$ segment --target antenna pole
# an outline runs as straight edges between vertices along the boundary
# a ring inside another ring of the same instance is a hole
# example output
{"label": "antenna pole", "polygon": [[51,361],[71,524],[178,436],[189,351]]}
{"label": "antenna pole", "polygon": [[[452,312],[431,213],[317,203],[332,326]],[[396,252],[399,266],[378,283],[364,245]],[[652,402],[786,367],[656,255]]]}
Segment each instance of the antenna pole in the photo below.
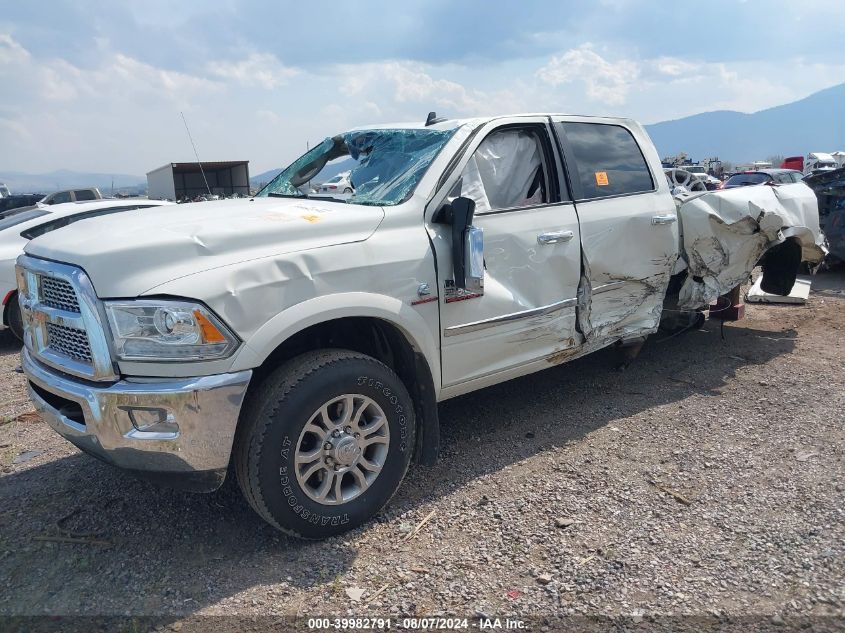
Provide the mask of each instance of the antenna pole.
{"label": "antenna pole", "polygon": [[198,164],[209,195],[211,195],[211,191],[201,162],[199,158],[198,153],[191,134],[185,117],[183,112],[180,111],[180,115],[181,115],[191,144],[193,148],[197,162]]}

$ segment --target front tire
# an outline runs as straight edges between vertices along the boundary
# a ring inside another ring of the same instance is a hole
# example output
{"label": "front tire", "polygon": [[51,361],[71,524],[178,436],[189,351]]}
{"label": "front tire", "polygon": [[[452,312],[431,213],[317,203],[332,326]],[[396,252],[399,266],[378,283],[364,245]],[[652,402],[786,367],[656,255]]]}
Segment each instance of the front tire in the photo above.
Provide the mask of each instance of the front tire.
{"label": "front tire", "polygon": [[407,472],[414,446],[416,428],[411,398],[398,376],[384,364],[366,355],[343,350],[319,350],[296,357],[275,370],[253,392],[245,405],[234,453],[236,476],[245,497],[256,512],[277,529],[302,538],[319,539],[343,533],[368,521],[390,500]]}
{"label": "front tire", "polygon": [[23,330],[23,322],[18,299],[18,294],[16,291],[9,300],[6,307],[7,313],[7,319],[8,327],[16,338],[22,342],[24,333]]}

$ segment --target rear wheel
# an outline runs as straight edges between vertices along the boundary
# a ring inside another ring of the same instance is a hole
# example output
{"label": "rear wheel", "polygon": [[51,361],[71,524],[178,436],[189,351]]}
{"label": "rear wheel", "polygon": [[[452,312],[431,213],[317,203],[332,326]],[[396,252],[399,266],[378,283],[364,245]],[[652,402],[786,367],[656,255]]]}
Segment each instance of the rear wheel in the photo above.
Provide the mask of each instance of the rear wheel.
{"label": "rear wheel", "polygon": [[7,303],[6,310],[7,323],[9,328],[13,334],[18,340],[23,341],[23,322],[18,299],[18,294],[16,291]]}
{"label": "rear wheel", "polygon": [[323,350],[304,354],[290,361],[269,375],[255,390],[245,406],[235,449],[235,466],[238,481],[246,498],[259,515],[280,530],[304,538],[323,538],[341,533],[365,523],[387,503],[398,488],[409,466],[415,435],[413,404],[402,382],[391,369],[371,357],[343,350]]}

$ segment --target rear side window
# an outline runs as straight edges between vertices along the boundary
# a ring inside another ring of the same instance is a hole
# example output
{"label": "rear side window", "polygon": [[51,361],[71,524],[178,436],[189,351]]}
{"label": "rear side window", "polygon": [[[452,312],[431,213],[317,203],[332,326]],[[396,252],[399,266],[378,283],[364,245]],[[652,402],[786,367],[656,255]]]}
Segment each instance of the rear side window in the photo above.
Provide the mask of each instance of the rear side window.
{"label": "rear side window", "polygon": [[76,201],[88,201],[97,199],[96,196],[92,190],[76,190],[74,193]]}
{"label": "rear side window", "polygon": [[589,199],[653,191],[654,183],[642,152],[630,132],[621,126],[604,124],[563,122],[556,124],[565,136],[575,160],[573,177],[577,177],[580,184],[582,199]]}

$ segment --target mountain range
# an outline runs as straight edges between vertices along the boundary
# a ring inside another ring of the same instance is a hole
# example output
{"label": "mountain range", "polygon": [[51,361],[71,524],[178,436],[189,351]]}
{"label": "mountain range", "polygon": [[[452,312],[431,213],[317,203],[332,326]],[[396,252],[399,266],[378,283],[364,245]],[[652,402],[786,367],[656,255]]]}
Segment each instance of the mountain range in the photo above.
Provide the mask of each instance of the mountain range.
{"label": "mountain range", "polygon": [[813,151],[830,152],[845,149],[845,83],[815,93],[798,101],[748,114],[734,111],[713,111],[645,126],[662,157],[685,152],[694,160],[717,156],[736,163],[763,160],[772,155],[790,156],[805,155]]}
{"label": "mountain range", "polygon": [[[845,83],[815,93],[801,100],[751,113],[724,110],[708,112],[645,126],[662,157],[685,152],[693,161],[715,156],[737,163],[761,160],[774,155],[804,155],[813,151],[831,152],[845,148]],[[5,183],[13,193],[34,192],[49,192],[65,188],[97,186],[105,195],[114,190],[146,190],[145,177],[123,174],[87,173],[64,169],[42,174],[28,174],[17,172],[0,172],[0,183]],[[250,185],[257,186],[268,182],[283,168],[279,167],[250,177]],[[349,169],[344,165],[339,170]]]}
{"label": "mountain range", "polygon": [[49,193],[59,190],[86,187],[97,187],[105,195],[110,195],[113,186],[116,193],[119,190],[146,190],[146,178],[134,175],[79,172],[64,169],[40,174],[32,174],[17,172],[0,172],[0,183],[5,183],[12,193]]}

